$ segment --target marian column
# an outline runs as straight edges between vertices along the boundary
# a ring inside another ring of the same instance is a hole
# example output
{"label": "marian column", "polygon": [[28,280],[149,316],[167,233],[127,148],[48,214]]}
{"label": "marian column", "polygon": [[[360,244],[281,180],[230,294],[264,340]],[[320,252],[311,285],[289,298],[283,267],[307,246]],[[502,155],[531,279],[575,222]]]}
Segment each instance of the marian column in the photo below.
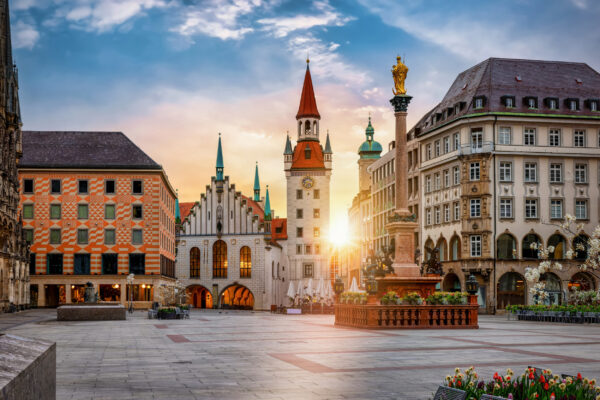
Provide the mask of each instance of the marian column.
{"label": "marian column", "polygon": [[393,66],[392,71],[395,85],[394,96],[390,101],[394,108],[395,116],[395,212],[390,218],[387,227],[395,242],[395,254],[393,266],[396,275],[402,277],[415,277],[420,276],[420,269],[414,261],[415,257],[414,229],[418,226],[415,215],[408,210],[408,185],[407,180],[408,172],[407,149],[407,127],[406,123],[407,109],[412,97],[407,95],[404,85],[408,69],[401,61],[401,57],[397,57],[397,64]]}

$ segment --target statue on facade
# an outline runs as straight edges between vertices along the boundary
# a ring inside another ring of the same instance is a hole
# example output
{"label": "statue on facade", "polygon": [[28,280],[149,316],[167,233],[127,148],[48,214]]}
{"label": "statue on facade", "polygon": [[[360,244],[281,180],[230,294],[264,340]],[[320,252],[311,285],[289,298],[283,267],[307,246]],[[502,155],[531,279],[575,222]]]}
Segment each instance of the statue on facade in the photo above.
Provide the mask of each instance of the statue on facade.
{"label": "statue on facade", "polygon": [[429,252],[429,258],[422,263],[421,270],[421,275],[430,274],[443,275],[443,270],[441,262],[439,260],[439,248],[437,247],[433,249],[424,249]]}
{"label": "statue on facade", "polygon": [[406,95],[405,82],[407,76],[408,68],[405,64],[402,63],[400,55],[397,58],[397,64],[392,67],[392,73],[395,86],[393,92],[395,96]]}

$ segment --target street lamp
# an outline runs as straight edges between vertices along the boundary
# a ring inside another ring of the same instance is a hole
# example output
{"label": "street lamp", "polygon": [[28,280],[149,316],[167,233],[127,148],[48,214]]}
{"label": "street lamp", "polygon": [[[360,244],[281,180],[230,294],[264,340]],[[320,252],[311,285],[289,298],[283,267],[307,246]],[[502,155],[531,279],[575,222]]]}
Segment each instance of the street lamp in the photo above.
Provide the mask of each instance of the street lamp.
{"label": "street lamp", "polygon": [[478,291],[479,287],[477,280],[473,274],[471,274],[467,279],[465,283],[467,293],[471,295],[476,295]]}
{"label": "street lamp", "polygon": [[337,276],[334,285],[334,290],[336,294],[337,295],[339,296],[343,291],[344,293],[344,284],[341,278],[342,277]]}
{"label": "street lamp", "polygon": [[368,280],[366,282],[366,290],[368,294],[373,295],[377,293],[378,289],[378,284],[376,279],[372,276],[370,276]]}

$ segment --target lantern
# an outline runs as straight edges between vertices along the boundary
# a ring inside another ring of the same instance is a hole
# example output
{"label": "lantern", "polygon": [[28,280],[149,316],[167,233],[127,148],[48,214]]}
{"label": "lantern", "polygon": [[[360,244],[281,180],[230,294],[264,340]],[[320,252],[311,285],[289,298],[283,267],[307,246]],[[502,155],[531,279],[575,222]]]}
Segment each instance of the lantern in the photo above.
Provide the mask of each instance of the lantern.
{"label": "lantern", "polygon": [[467,293],[471,295],[473,295],[477,294],[479,287],[477,280],[473,274],[471,274],[467,279],[465,283]]}
{"label": "lantern", "polygon": [[377,280],[373,277],[371,276],[366,282],[366,287],[367,293],[372,295],[376,294],[378,289],[378,285]]}
{"label": "lantern", "polygon": [[344,284],[341,278],[338,276],[335,281],[334,286],[334,292],[338,295],[340,295],[343,291],[344,293]]}

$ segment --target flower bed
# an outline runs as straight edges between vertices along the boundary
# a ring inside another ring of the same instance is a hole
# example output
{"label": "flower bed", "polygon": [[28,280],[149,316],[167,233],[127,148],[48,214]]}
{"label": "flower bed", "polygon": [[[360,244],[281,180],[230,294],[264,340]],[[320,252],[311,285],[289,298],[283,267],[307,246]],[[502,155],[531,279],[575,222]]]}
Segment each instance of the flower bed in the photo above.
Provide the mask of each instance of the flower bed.
{"label": "flower bed", "polygon": [[514,400],[600,400],[600,387],[597,387],[595,379],[582,378],[581,373],[574,377],[562,377],[554,374],[549,370],[537,370],[533,368],[527,368],[523,374],[515,377],[513,371],[508,369],[505,376],[495,373],[492,380],[488,381],[480,380],[472,366],[463,372],[457,367],[453,376],[448,375],[444,384],[446,386],[466,391],[466,400],[478,400],[482,395],[487,394]]}
{"label": "flower bed", "polygon": [[589,312],[596,313],[600,313],[600,305],[532,305],[528,306],[522,305],[511,305],[506,307],[506,310],[514,314],[520,311],[525,311],[542,312],[546,311],[563,312],[567,312],[572,314]]}

